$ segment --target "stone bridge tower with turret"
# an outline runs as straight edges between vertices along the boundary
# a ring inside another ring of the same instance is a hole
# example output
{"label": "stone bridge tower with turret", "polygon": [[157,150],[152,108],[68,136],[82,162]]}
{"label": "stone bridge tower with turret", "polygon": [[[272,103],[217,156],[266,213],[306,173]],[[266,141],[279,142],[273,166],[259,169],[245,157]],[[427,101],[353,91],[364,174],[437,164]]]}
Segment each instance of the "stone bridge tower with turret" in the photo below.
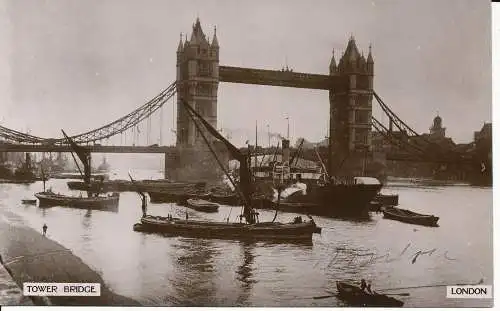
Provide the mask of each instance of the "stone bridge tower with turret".
{"label": "stone bridge tower with turret", "polygon": [[202,138],[183,106],[182,101],[186,102],[192,107],[206,120],[215,128],[217,128],[217,94],[219,79],[219,45],[215,29],[211,43],[207,38],[202,29],[199,18],[192,27],[192,33],[189,41],[186,36],[184,43],[181,36],[177,51],[177,77],[176,81],[177,93],[177,146],[196,146],[204,143]]}
{"label": "stone bridge tower with turret", "polygon": [[371,125],[373,90],[374,64],[371,51],[371,45],[367,58],[358,50],[354,37],[350,36],[346,49],[337,65],[334,54],[332,56],[329,70],[331,75],[338,76],[341,82],[336,89],[329,91],[330,101],[330,131],[329,136],[330,148],[330,174],[352,174],[359,175],[363,174],[371,156]]}
{"label": "stone bridge tower with turret", "polygon": [[[219,45],[215,29],[211,41],[203,31],[198,17],[192,27],[192,32],[190,38],[181,35],[176,54],[177,58],[176,66],[177,116],[176,143],[176,151],[174,155],[165,161],[165,177],[180,180],[195,180],[211,182],[219,180],[222,173],[214,156],[209,149],[198,129],[182,104],[186,102],[217,130],[217,95],[219,80]],[[200,128],[211,143],[222,163],[227,164],[229,160],[227,150],[207,132],[205,128],[198,122]]]}

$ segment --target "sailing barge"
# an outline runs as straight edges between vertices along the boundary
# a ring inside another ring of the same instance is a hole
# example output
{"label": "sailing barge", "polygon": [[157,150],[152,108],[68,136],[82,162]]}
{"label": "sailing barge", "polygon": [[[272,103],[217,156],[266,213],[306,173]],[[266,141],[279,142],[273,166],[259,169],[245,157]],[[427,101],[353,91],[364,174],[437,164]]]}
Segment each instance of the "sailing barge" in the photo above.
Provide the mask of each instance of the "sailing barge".
{"label": "sailing barge", "polygon": [[66,206],[70,207],[90,209],[101,210],[115,210],[118,208],[119,198],[119,193],[114,193],[107,196],[99,196],[81,197],[69,196],[55,193],[49,190],[49,191],[40,192],[35,194],[39,201],[39,207]]}
{"label": "sailing barge", "polygon": [[141,224],[134,224],[134,230],[146,232],[155,232],[188,236],[208,238],[248,239],[267,240],[312,240],[312,234],[318,229],[313,221],[288,223],[267,222],[263,222],[251,224],[246,223],[214,222],[194,220],[186,220],[175,218],[148,215],[141,218]]}
{"label": "sailing barge", "polygon": [[[119,193],[113,193],[107,196],[102,195],[98,192],[95,193],[90,191],[87,192],[87,197],[81,196],[73,196],[58,194],[55,193],[51,190],[45,191],[45,181],[44,184],[44,191],[35,194],[39,201],[39,207],[62,206],[90,209],[111,211],[116,212],[118,208],[119,200]],[[83,178],[86,185],[90,185],[91,175],[91,163],[90,152],[79,146],[62,130],[64,136],[69,142],[71,147],[83,163],[84,171]],[[74,159],[79,170],[81,171],[75,158]]]}
{"label": "sailing barge", "polygon": [[[252,180],[248,162],[248,155],[243,153],[221,135],[191,107],[187,103],[183,102],[184,107],[193,121],[198,131],[233,185],[238,191],[243,203],[243,214],[239,216],[240,223],[230,223],[228,217],[226,222],[217,222],[193,220],[189,220],[187,214],[184,220],[178,218],[147,215],[145,194],[140,193],[143,199],[143,216],[140,223],[134,224],[134,230],[139,231],[163,233],[210,238],[268,240],[284,240],[295,241],[312,240],[312,235],[321,231],[310,216],[310,221],[303,221],[300,216],[296,217],[293,222],[287,223],[274,222],[276,214],[272,222],[259,222],[258,215],[260,214],[253,209],[251,197]],[[216,155],[197,121],[203,124],[208,132],[224,143],[233,157],[239,161],[240,182],[238,187],[234,182],[221,163]]]}

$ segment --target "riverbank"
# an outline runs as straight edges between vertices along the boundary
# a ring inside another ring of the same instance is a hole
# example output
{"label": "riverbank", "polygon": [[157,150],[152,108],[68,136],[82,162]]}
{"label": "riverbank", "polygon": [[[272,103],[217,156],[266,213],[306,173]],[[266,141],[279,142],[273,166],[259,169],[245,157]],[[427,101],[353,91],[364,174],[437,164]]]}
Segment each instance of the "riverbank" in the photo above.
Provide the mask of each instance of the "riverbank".
{"label": "riverbank", "polygon": [[[19,288],[22,288],[24,282],[48,282],[71,283],[101,283],[101,296],[93,297],[71,297],[57,296],[49,297],[50,303],[57,306],[71,305],[76,306],[140,306],[137,301],[117,294],[110,290],[105,284],[101,276],[84,263],[81,259],[73,254],[70,250],[42,235],[33,229],[10,224],[4,220],[0,220],[0,244],[2,248],[0,252],[2,263]],[[36,305],[47,305],[46,300],[34,297],[32,302]],[[14,289],[10,289],[13,295],[15,297]],[[17,301],[25,301],[26,299]]]}
{"label": "riverbank", "polygon": [[0,264],[0,306],[32,306],[33,304],[32,300],[28,297],[24,297],[21,288],[17,285],[3,265]]}

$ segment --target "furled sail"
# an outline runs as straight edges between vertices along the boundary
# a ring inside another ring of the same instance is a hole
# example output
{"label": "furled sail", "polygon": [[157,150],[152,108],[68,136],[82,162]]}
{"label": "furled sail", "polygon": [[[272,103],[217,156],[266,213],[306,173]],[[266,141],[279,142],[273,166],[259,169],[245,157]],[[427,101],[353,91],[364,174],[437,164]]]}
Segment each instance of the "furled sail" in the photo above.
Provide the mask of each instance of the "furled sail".
{"label": "furled sail", "polygon": [[255,223],[255,218],[253,210],[251,206],[252,182],[251,178],[251,174],[249,166],[249,157],[232,144],[225,138],[193,109],[190,105],[183,101],[184,107],[197,118],[214,137],[223,142],[233,157],[234,158],[239,161],[240,188],[242,193],[244,197],[244,216],[248,223]]}
{"label": "furled sail", "polygon": [[69,143],[71,147],[75,152],[83,164],[84,168],[84,182],[88,185],[90,184],[91,174],[91,156],[89,151],[75,143],[70,137],[66,135],[66,134],[63,129],[62,132],[65,137]]}

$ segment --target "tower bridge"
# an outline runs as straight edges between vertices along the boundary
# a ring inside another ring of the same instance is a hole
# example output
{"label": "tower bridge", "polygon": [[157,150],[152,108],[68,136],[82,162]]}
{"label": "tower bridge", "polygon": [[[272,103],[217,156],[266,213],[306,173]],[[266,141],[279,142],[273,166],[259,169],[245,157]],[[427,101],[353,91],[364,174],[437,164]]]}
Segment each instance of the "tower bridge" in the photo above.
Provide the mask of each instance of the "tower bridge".
{"label": "tower bridge", "polygon": [[[178,168],[164,171],[170,178],[178,178],[180,172],[190,170],[196,174],[203,169],[197,165],[204,165],[212,169],[217,166],[208,159],[213,157],[207,152],[201,135],[182,105],[185,101],[215,128],[217,128],[217,94],[220,83],[235,83],[321,90],[329,91],[329,114],[325,116],[329,121],[330,126],[329,131],[328,170],[332,173],[341,174],[345,172],[360,174],[364,160],[371,151],[372,145],[371,129],[375,129],[399,145],[403,145],[408,141],[408,137],[420,136],[394,113],[373,90],[374,62],[371,45],[366,58],[359,50],[353,36],[349,38],[346,48],[340,55],[338,64],[332,51],[327,75],[297,72],[290,70],[272,70],[236,67],[220,65],[219,55],[220,47],[216,29],[211,39],[205,35],[199,19],[193,24],[190,39],[180,37],[176,55],[176,80],[160,93],[149,101],[125,116],[97,129],[71,136],[76,143],[93,145],[83,146],[90,152],[121,153],[165,153],[165,168]],[[105,139],[134,130],[138,125],[147,120],[170,100],[177,95],[176,136],[176,147],[154,146],[102,146],[94,144]],[[0,126],[0,137],[9,143],[0,144],[0,152],[63,152],[70,151],[64,138],[49,139],[27,134]],[[444,151],[428,156],[425,149],[409,144],[407,149],[421,160],[432,161],[431,157],[438,157],[437,162],[443,162],[447,155]],[[390,120],[388,128],[372,117],[372,102],[374,97]],[[395,137],[392,131],[393,125],[399,129],[399,136]],[[409,160],[408,155],[399,156],[402,160]],[[428,146],[433,143],[425,140],[420,140]]]}
{"label": "tower bridge", "polygon": [[[216,29],[211,41],[204,33],[199,18],[193,25],[190,39],[180,37],[177,52],[177,145],[182,147],[191,146],[201,146],[203,141],[193,122],[183,108],[181,103],[186,102],[213,126],[217,127],[217,93],[220,82],[238,83],[325,90],[329,92],[330,112],[326,117],[330,122],[329,138],[331,149],[328,162],[330,171],[338,169],[340,161],[345,170],[361,169],[360,159],[366,156],[366,150],[370,147],[373,89],[374,63],[370,47],[367,59],[358,50],[354,37],[350,37],[346,48],[337,65],[333,51],[329,66],[329,75],[294,72],[290,70],[269,70],[223,66],[219,66],[219,55],[220,47]],[[176,166],[185,166],[177,162]]]}

